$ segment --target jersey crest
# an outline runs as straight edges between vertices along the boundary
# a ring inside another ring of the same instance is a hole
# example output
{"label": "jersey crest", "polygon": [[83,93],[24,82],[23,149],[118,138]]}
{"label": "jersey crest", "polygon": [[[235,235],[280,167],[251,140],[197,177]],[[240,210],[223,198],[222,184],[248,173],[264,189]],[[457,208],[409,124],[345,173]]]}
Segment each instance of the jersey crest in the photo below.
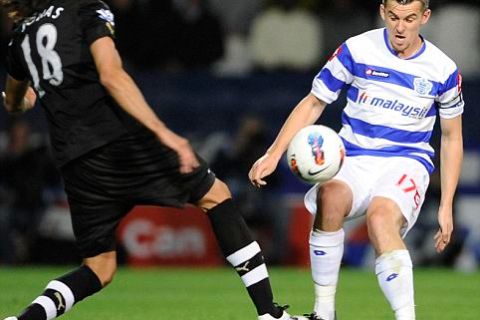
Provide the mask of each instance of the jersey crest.
{"label": "jersey crest", "polygon": [[424,78],[415,78],[414,81],[414,87],[415,91],[421,95],[429,95],[433,87],[433,84],[428,80]]}

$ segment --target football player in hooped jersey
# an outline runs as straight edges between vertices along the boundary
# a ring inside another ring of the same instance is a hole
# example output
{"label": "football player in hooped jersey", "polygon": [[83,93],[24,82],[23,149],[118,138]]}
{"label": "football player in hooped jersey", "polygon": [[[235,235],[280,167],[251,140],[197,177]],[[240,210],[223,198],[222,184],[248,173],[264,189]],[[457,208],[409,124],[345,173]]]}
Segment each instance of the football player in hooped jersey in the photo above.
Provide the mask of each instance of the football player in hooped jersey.
{"label": "football player in hooped jersey", "polygon": [[461,115],[464,107],[461,92],[461,80],[455,63],[436,47],[420,35],[420,29],[430,19],[429,0],[383,0],[380,6],[380,14],[385,23],[385,28],[370,31],[349,39],[339,47],[314,80],[311,92],[294,109],[284,124],[272,146],[252,167],[249,176],[252,183],[259,187],[266,184],[264,178],[273,172],[292,138],[301,128],[314,123],[321,115],[326,105],[336,100],[344,87],[347,92],[347,102],[342,115],[342,128],[340,134],[346,147],[347,157],[341,170],[333,179],[321,185],[316,185],[306,194],[305,203],[308,210],[315,215],[314,225],[309,239],[312,274],[315,290],[315,304],[311,319],[335,320],[335,296],[344,242],[343,222],[347,219],[366,214],[369,237],[376,252],[375,272],[380,286],[397,319],[415,319],[412,261],[402,239],[417,219],[433,169],[431,158],[435,154],[429,143],[437,113],[440,117],[441,135],[440,166],[442,195],[438,215],[439,229],[435,236],[435,249],[441,253],[449,243],[453,228],[452,215],[452,202],[458,181],[462,159]]}
{"label": "football player in hooped jersey", "polygon": [[210,172],[206,163],[195,154],[187,140],[168,129],[147,104],[138,88],[123,68],[114,43],[114,18],[108,7],[100,0],[0,0],[0,4],[17,23],[7,58],[8,75],[3,96],[6,109],[11,112],[22,112],[32,108],[37,98],[46,112],[54,155],[62,173],[68,198],[77,245],[84,260],[81,267],[48,283],[45,289],[19,316],[7,319],[32,320],[44,320],[56,318],[71,309],[73,305],[100,290],[112,281],[116,270],[115,229],[121,219],[137,204],[147,204],[180,207],[187,203],[192,203],[206,212],[220,247],[229,263],[236,269],[246,287],[261,320],[292,319],[282,308],[274,304],[267,271],[259,245],[253,239],[242,217],[236,209],[227,186]]}

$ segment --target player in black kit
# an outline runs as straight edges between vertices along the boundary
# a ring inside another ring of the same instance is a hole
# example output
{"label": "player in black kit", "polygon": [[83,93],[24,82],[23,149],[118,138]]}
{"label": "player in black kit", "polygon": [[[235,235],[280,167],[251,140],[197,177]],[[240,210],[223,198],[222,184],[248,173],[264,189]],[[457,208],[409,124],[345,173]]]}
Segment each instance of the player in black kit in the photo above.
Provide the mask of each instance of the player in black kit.
{"label": "player in black kit", "polygon": [[223,254],[240,275],[255,306],[260,319],[295,319],[274,303],[267,271],[259,245],[253,239],[243,219],[236,209],[228,187],[211,173],[206,163],[195,154],[187,140],[168,129],[147,104],[138,88],[124,70],[114,42],[114,18],[108,7],[100,0],[0,0],[0,4],[16,22],[7,60],[8,73],[3,98],[8,112],[23,112],[33,107],[37,98],[46,112],[54,155],[64,179],[77,246],[84,260],[79,268],[48,283],[43,293],[17,317],[7,319],[30,320],[53,319],[68,311],[76,303],[97,292],[112,281],[117,268],[114,233],[119,222],[135,205],[144,204],[180,207],[187,203],[194,204],[206,212]]}

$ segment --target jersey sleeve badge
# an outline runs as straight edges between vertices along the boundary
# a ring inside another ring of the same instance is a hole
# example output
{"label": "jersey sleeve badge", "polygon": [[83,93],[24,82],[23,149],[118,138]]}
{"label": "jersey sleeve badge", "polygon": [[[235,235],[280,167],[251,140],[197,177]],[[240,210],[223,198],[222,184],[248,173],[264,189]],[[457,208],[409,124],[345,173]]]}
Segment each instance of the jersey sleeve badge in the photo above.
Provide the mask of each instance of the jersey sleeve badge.
{"label": "jersey sleeve badge", "polygon": [[106,9],[100,9],[96,11],[98,13],[98,17],[106,22],[105,24],[107,28],[113,37],[115,34],[115,27],[114,16],[112,12],[110,10]]}
{"label": "jersey sleeve badge", "polygon": [[333,53],[329,58],[328,61],[331,61],[342,52],[343,49],[342,46],[339,46]]}

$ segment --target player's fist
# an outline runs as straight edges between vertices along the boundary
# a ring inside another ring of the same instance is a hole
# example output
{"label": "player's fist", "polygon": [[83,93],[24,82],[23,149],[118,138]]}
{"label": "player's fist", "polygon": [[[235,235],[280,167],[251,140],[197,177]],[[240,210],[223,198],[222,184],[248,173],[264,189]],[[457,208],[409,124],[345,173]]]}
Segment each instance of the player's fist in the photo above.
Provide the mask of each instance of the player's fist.
{"label": "player's fist", "polygon": [[26,104],[26,110],[32,109],[34,105],[35,105],[37,97],[35,91],[30,87],[29,86],[25,95],[25,99],[24,103]]}

